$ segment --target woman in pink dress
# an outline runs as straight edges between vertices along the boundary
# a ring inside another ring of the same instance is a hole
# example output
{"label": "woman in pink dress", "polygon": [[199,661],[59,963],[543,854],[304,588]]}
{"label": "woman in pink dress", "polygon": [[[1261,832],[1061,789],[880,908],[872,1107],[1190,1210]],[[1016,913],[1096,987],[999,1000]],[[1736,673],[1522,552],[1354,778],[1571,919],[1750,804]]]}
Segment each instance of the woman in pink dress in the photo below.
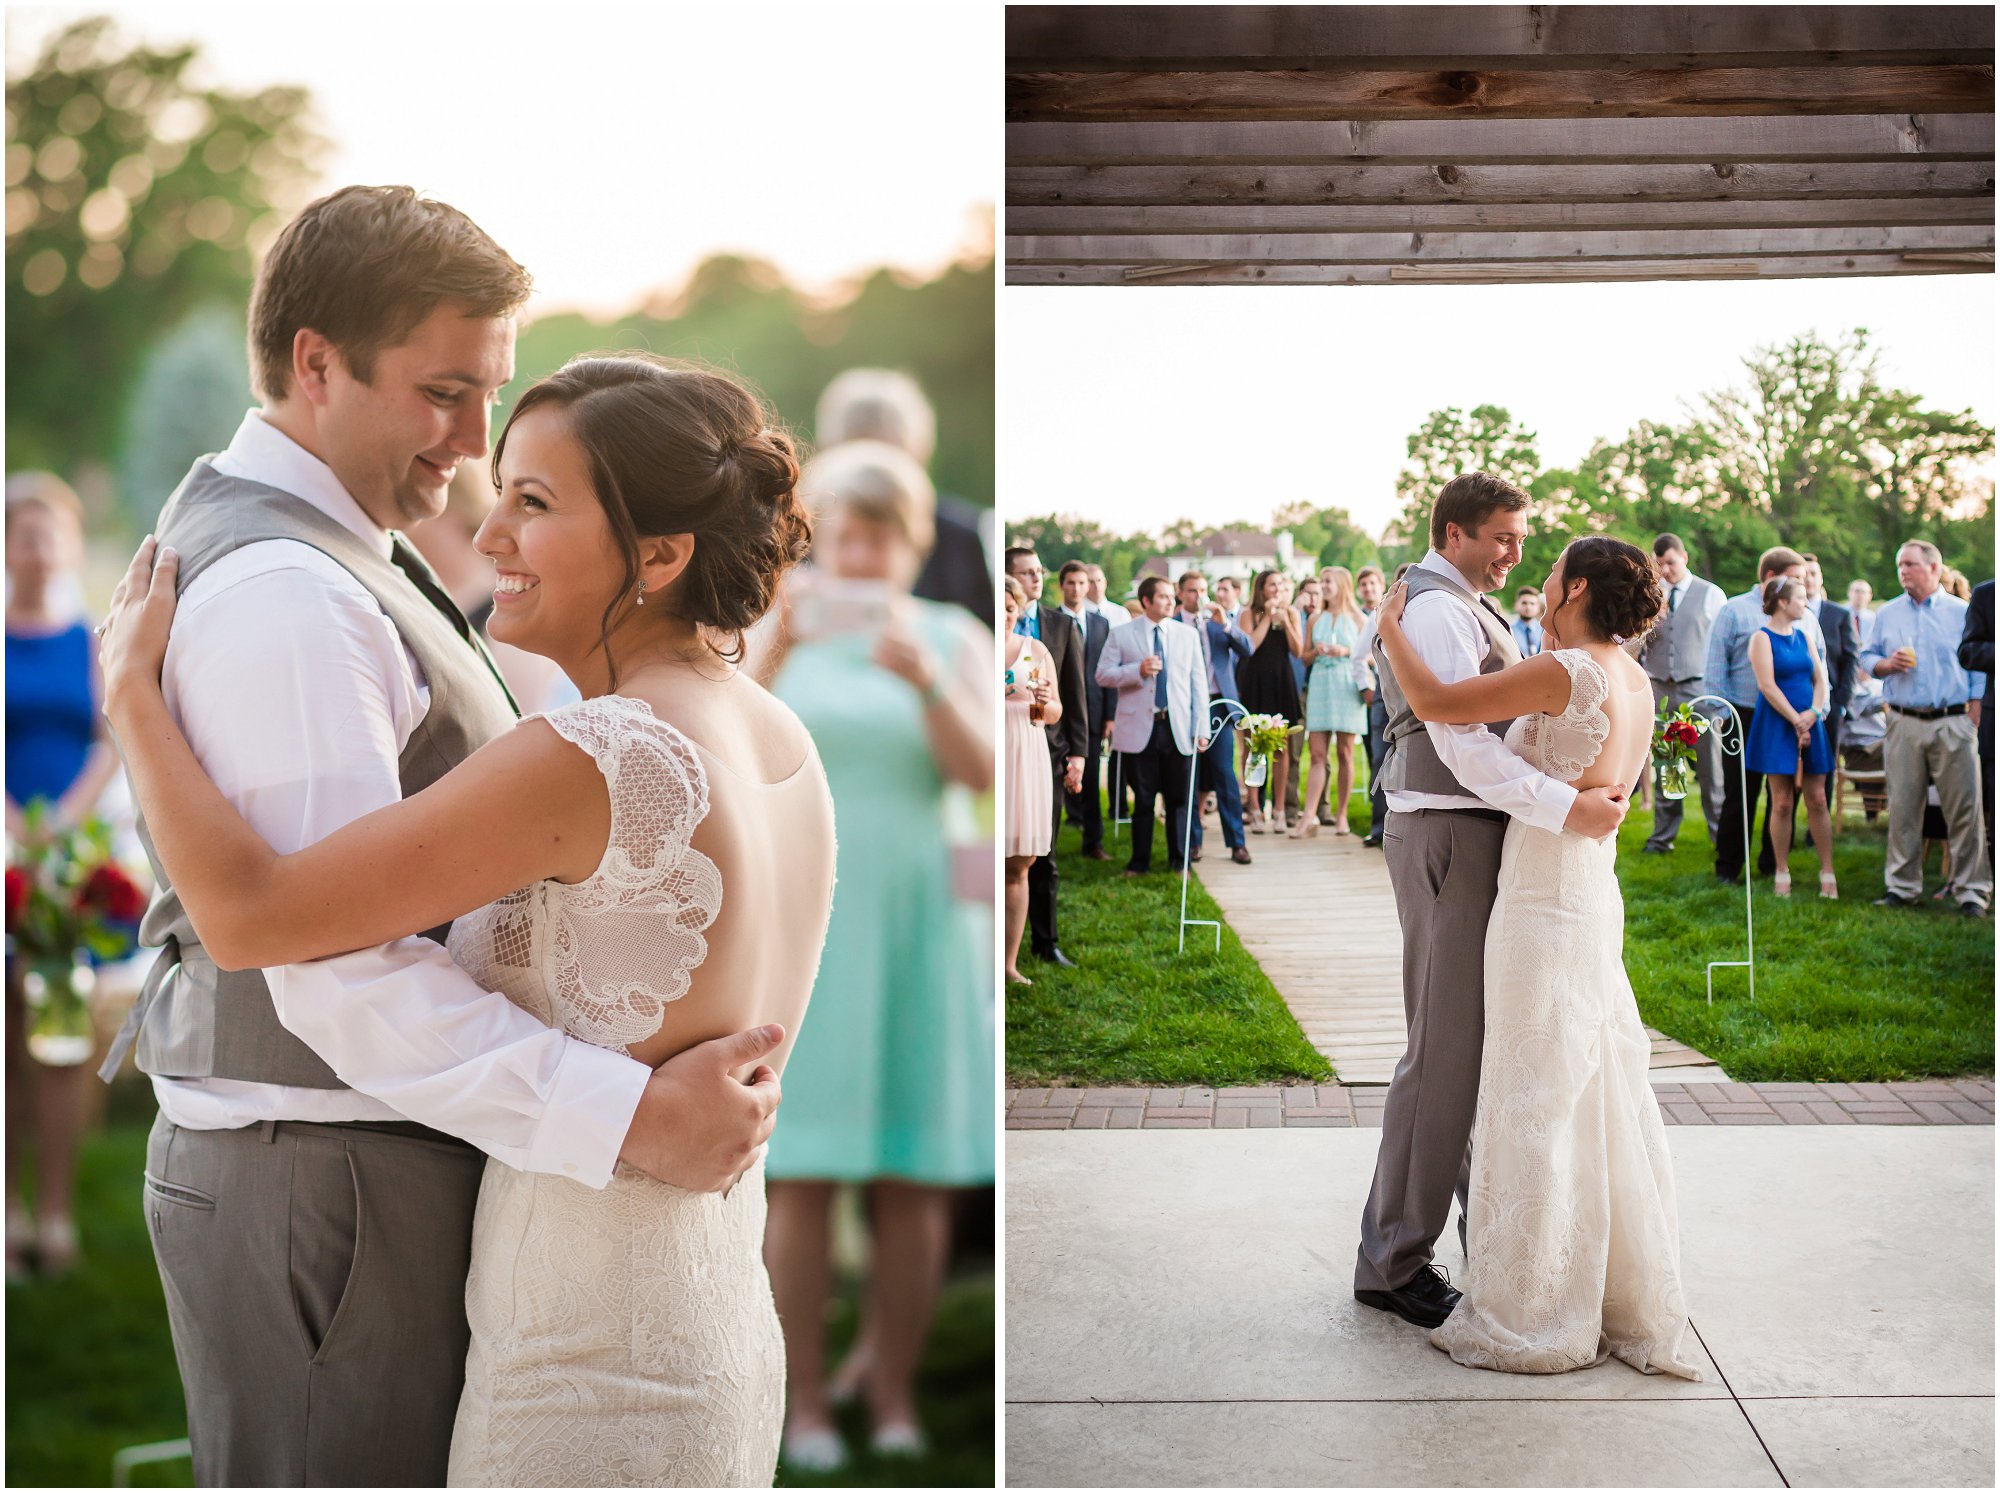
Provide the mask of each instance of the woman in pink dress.
{"label": "woman in pink dress", "polygon": [[1030,605],[1020,582],[1009,576],[1004,580],[1006,627],[1004,636],[1006,724],[1005,745],[1005,823],[1003,851],[1005,857],[1006,977],[1011,984],[1032,984],[1018,969],[1018,948],[1026,924],[1029,870],[1034,861],[1053,847],[1053,786],[1045,727],[1061,719],[1052,657],[1040,641],[1013,630]]}

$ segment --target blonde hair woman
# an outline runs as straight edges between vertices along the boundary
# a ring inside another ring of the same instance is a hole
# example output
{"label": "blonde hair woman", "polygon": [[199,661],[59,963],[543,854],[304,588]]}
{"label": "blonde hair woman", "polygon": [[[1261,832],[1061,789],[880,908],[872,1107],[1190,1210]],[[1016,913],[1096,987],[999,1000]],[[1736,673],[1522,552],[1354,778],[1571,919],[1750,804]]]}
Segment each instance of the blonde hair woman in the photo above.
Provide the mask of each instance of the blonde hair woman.
{"label": "blonde hair woman", "polygon": [[1345,567],[1331,565],[1320,572],[1322,605],[1311,630],[1308,653],[1311,660],[1306,706],[1310,760],[1304,813],[1291,835],[1295,838],[1316,835],[1319,799],[1327,784],[1329,740],[1334,743],[1337,767],[1333,828],[1335,836],[1349,835],[1348,805],[1354,781],[1354,743],[1367,732],[1367,708],[1361,698],[1361,677],[1356,667],[1355,649],[1366,620],[1355,600],[1355,579]]}
{"label": "blonde hair woman", "polygon": [[1049,851],[1053,837],[1053,784],[1046,765],[1047,743],[1043,728],[1060,720],[1063,710],[1056,695],[1054,661],[1041,641],[1013,631],[1029,604],[1024,588],[1013,576],[1004,577],[1005,751],[1007,758],[1004,855],[1005,859],[1005,976],[1011,984],[1033,984],[1018,970],[1018,949],[1026,924],[1028,908],[1028,873],[1035,860]]}

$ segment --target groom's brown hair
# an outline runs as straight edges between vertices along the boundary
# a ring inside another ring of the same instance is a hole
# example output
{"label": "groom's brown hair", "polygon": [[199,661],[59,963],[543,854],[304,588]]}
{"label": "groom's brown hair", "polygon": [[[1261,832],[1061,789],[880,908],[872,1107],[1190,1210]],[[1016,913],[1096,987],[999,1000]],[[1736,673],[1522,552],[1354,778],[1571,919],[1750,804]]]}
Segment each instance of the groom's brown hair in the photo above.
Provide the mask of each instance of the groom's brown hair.
{"label": "groom's brown hair", "polygon": [[1440,493],[1431,517],[1431,546],[1441,551],[1446,543],[1448,525],[1455,524],[1469,535],[1474,534],[1487,517],[1497,511],[1523,511],[1530,505],[1527,495],[1514,485],[1490,473],[1478,471],[1459,475],[1446,484]]}
{"label": "groom's brown hair", "polygon": [[369,383],[376,353],[401,341],[440,304],[452,301],[474,318],[508,317],[524,303],[533,285],[527,272],[464,213],[404,186],[351,186],[314,201],[284,228],[261,266],[249,306],[249,337],[252,384],[259,397],[275,401],[289,393],[295,334],[308,327],[334,343],[352,376]]}

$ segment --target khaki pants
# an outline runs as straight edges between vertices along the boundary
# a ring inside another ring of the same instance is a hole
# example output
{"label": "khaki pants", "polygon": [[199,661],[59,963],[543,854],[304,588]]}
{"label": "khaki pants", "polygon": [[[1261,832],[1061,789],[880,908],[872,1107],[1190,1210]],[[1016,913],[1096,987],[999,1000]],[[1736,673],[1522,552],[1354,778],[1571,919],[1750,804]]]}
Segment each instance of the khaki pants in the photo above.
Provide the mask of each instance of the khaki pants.
{"label": "khaki pants", "polygon": [[1951,893],[1955,902],[1990,906],[1993,879],[1985,839],[1975,727],[1966,715],[1924,721],[1892,711],[1887,711],[1884,756],[1889,824],[1885,882],[1887,891],[1915,902],[1922,896],[1922,830],[1927,788],[1935,783],[1948,830],[1952,866]]}

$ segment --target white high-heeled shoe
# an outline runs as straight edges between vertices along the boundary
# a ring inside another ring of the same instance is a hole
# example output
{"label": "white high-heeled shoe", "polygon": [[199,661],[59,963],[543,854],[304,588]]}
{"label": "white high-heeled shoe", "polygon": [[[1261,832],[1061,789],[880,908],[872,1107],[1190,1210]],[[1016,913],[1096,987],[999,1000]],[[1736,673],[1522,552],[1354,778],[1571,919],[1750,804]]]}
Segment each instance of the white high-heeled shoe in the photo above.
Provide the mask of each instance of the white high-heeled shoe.
{"label": "white high-heeled shoe", "polygon": [[830,1428],[785,1434],[781,1444],[780,1461],[789,1468],[798,1471],[821,1475],[841,1471],[849,1462],[846,1446],[838,1433]]}

